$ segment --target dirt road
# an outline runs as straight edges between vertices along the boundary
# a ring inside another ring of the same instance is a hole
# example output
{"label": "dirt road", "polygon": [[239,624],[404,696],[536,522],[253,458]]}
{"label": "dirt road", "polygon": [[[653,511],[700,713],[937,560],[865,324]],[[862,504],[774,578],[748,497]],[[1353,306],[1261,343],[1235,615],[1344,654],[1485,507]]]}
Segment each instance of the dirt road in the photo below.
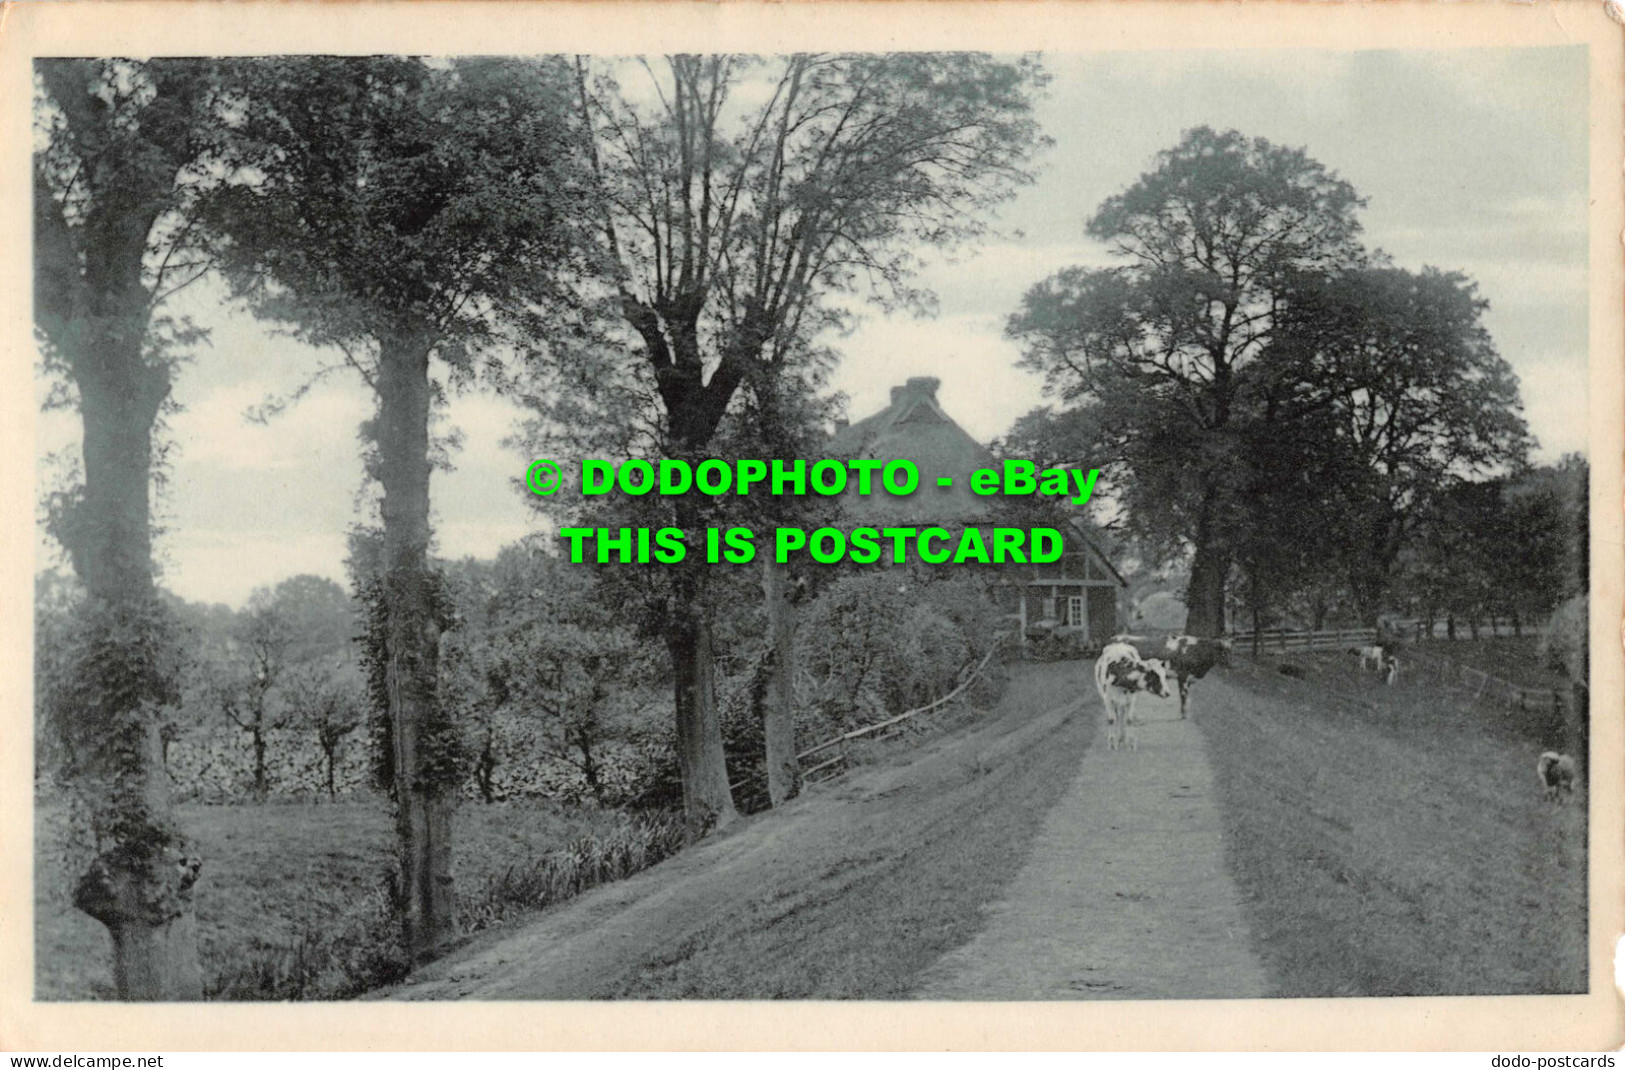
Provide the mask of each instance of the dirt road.
{"label": "dirt road", "polygon": [[1067,792],[1047,816],[1030,849],[1028,861],[973,941],[946,955],[928,975],[919,995],[937,999],[1090,999],[1251,998],[1269,995],[1265,975],[1250,949],[1236,889],[1225,869],[1220,819],[1203,742],[1192,720],[1178,720],[1177,703],[1142,699],[1139,708],[1139,749],[1112,753],[1099,743],[1088,752]]}
{"label": "dirt road", "polygon": [[1060,999],[1263,994],[1265,981],[1248,951],[1234,891],[1222,867],[1218,823],[1200,739],[1189,722],[1142,723],[1139,751],[1110,755],[1095,737],[1100,705],[1082,667],[1072,664],[1018,666],[1000,707],[969,724],[809,793],[777,813],[762,815],[627,881],[602,887],[520,925],[485,934],[378,997],[406,999],[907,999]]}
{"label": "dirt road", "polygon": [[981,912],[1018,870],[1040,821],[1068,785],[1095,731],[1093,715],[1075,716],[1083,674],[1075,664],[1020,665],[996,710],[972,715],[968,724],[912,745],[900,744],[878,764],[861,767],[837,783],[816,787],[778,812],[759,815],[629,880],[601,887],[519,925],[485,934],[376,998],[433,999],[610,999],[614,998],[907,999],[937,957],[973,937]]}

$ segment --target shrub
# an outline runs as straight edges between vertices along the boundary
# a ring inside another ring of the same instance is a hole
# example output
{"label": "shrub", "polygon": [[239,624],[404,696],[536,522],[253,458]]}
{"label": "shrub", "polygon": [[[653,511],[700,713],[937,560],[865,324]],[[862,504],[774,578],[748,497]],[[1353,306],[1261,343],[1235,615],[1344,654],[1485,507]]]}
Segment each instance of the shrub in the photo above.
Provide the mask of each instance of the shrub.
{"label": "shrub", "polygon": [[[255,939],[246,947],[233,946],[227,954],[207,953],[207,961],[228,963],[207,985],[210,999],[263,1001],[347,999],[404,978],[410,968],[401,944],[391,878],[385,877],[370,894],[353,903],[345,891],[328,888],[320,901],[311,903],[299,931],[290,939]],[[478,884],[460,898],[460,926],[465,933],[480,932],[523,913],[559,903],[600,884],[628,877],[669,857],[687,843],[687,832],[679,815],[635,815],[607,834],[583,836],[526,864],[512,866]]]}
{"label": "shrub", "polygon": [[323,912],[313,910],[294,939],[282,942],[255,939],[247,948],[233,949],[225,969],[209,981],[208,995],[210,999],[256,1001],[329,1000],[351,998],[372,989],[401,980],[410,968],[400,941],[399,930],[387,881],[381,881],[378,888],[358,904],[348,904],[334,921],[320,922]]}
{"label": "shrub", "polygon": [[624,826],[606,835],[580,837],[563,849],[547,853],[530,865],[511,867],[463,899],[461,923],[465,932],[474,932],[497,925],[519,913],[542,909],[601,884],[622,879],[664,860],[687,844],[686,825],[679,814],[663,814],[655,816],[635,816]]}
{"label": "shrub", "polygon": [[[959,686],[968,665],[981,659],[992,647],[999,614],[974,577],[938,578],[899,569],[843,577],[835,582],[809,607],[798,642],[798,696],[807,714],[802,728],[818,736],[859,726],[935,700]],[[981,687],[979,699],[996,697],[996,682]]]}

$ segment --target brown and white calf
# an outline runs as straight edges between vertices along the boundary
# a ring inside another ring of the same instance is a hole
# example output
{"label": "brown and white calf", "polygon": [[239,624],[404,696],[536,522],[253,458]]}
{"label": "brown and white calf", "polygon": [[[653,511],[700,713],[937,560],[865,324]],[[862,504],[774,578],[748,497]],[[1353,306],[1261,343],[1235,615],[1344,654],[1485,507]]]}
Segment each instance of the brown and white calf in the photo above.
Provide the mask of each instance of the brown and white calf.
{"label": "brown and white calf", "polygon": [[1372,670],[1382,672],[1386,653],[1384,647],[1380,645],[1372,645],[1359,648],[1360,664],[1361,671],[1365,671],[1368,667]]}
{"label": "brown and white calf", "polygon": [[1563,793],[1573,795],[1576,770],[1574,759],[1570,756],[1550,751],[1541,754],[1537,763],[1537,770],[1543,789],[1543,795],[1546,800],[1561,802]]}
{"label": "brown and white calf", "polygon": [[1178,635],[1161,638],[1151,638],[1120,634],[1110,641],[1114,644],[1125,644],[1133,647],[1142,659],[1155,659],[1165,664],[1177,683],[1180,702],[1180,716],[1182,720],[1188,715],[1190,680],[1203,678],[1215,666],[1228,664],[1232,643],[1230,639],[1200,638],[1187,635]]}
{"label": "brown and white calf", "polygon": [[1137,750],[1137,735],[1133,732],[1135,699],[1142,691],[1158,697],[1167,697],[1166,681],[1169,674],[1168,667],[1157,660],[1142,658],[1131,644],[1114,642],[1107,645],[1096,662],[1094,677],[1105,711],[1108,728],[1108,749],[1115,750],[1126,744]]}

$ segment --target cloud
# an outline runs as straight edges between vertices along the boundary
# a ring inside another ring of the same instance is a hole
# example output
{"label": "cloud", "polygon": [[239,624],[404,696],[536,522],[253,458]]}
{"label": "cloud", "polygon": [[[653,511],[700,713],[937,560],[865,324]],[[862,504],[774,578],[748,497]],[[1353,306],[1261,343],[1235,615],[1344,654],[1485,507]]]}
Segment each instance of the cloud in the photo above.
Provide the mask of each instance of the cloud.
{"label": "cloud", "polygon": [[[1041,162],[1041,175],[999,212],[999,236],[951,258],[930,250],[920,279],[940,295],[941,317],[923,320],[869,313],[854,333],[835,342],[845,356],[831,384],[851,395],[851,417],[862,418],[889,403],[889,388],[916,374],[937,376],[944,407],[977,439],[992,439],[1042,399],[1039,378],[1015,367],[1019,349],[1002,337],[1003,324],[1029,286],[1064,266],[1106,263],[1105,251],[1086,237],[1084,223],[1105,198],[1127,187],[1190,127],[1206,124],[1305,148],[1367,196],[1366,239],[1411,269],[1428,263],[1469,273],[1491,303],[1484,322],[1522,379],[1527,418],[1547,457],[1586,445],[1587,90],[1584,48],[1347,52],[1276,50],[1051,54],[1045,61],[1056,77],[1037,117],[1056,144]],[[345,536],[362,478],[356,426],[372,412],[371,396],[351,374],[336,377],[266,428],[245,423],[241,413],[269,395],[289,392],[336,355],[317,352],[255,321],[212,282],[185,292],[174,309],[213,329],[212,343],[178,374],[175,396],[187,409],[171,422],[177,450],[162,514],[166,583],[187,597],[239,603],[254,586],[305,571],[341,579]],[[520,412],[502,399],[473,395],[452,399],[446,422],[466,435],[452,473],[435,472],[430,485],[442,553],[486,555],[540,523],[512,484],[529,459],[500,445]],[[36,455],[78,446],[78,416],[55,412],[38,418]]]}

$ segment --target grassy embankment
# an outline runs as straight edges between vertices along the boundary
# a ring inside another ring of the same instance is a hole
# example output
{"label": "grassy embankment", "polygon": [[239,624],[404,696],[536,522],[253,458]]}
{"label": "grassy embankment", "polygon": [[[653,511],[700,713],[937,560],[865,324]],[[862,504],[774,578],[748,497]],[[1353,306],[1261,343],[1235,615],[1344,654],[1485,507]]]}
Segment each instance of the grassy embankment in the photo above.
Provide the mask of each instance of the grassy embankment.
{"label": "grassy embankment", "polygon": [[[1195,714],[1215,766],[1225,818],[1229,861],[1243,892],[1257,950],[1285,997],[1577,992],[1586,989],[1586,810],[1582,800],[1563,807],[1543,803],[1534,770],[1541,744],[1502,715],[1415,677],[1388,689],[1344,654],[1291,656],[1305,675],[1295,680],[1275,671],[1276,658],[1243,658],[1223,678],[1235,691],[1197,688]],[[1533,661],[1533,640],[1500,640],[1494,650],[1476,650],[1473,643],[1438,644],[1446,656],[1534,686],[1545,678]]]}
{"label": "grassy embankment", "polygon": [[[206,861],[195,895],[206,987],[212,999],[338,998],[397,978],[402,970],[393,944],[384,876],[393,864],[394,830],[385,801],[371,796],[331,804],[183,805],[178,818]],[[466,929],[497,924],[515,912],[578,892],[582,885],[623,875],[674,850],[682,834],[670,823],[635,822],[614,811],[567,810],[544,804],[511,803],[493,806],[467,804],[457,810],[455,869]],[[44,1000],[108,999],[113,997],[109,939],[103,926],[71,907],[71,876],[62,856],[68,828],[64,807],[47,803],[36,808],[36,998]]]}
{"label": "grassy embankment", "polygon": [[911,997],[942,954],[970,939],[982,927],[985,907],[998,900],[1019,869],[1046,813],[1071,782],[1099,720],[1089,708],[1078,711],[1085,675],[1079,663],[1011,666],[1010,685],[992,710],[960,705],[919,718],[908,735],[855,746],[855,768],[840,781],[819,785],[782,810],[752,816],[648,872],[593,892],[523,924],[477,938],[456,954],[419,972],[405,988],[378,993],[381,999],[895,999]]}

